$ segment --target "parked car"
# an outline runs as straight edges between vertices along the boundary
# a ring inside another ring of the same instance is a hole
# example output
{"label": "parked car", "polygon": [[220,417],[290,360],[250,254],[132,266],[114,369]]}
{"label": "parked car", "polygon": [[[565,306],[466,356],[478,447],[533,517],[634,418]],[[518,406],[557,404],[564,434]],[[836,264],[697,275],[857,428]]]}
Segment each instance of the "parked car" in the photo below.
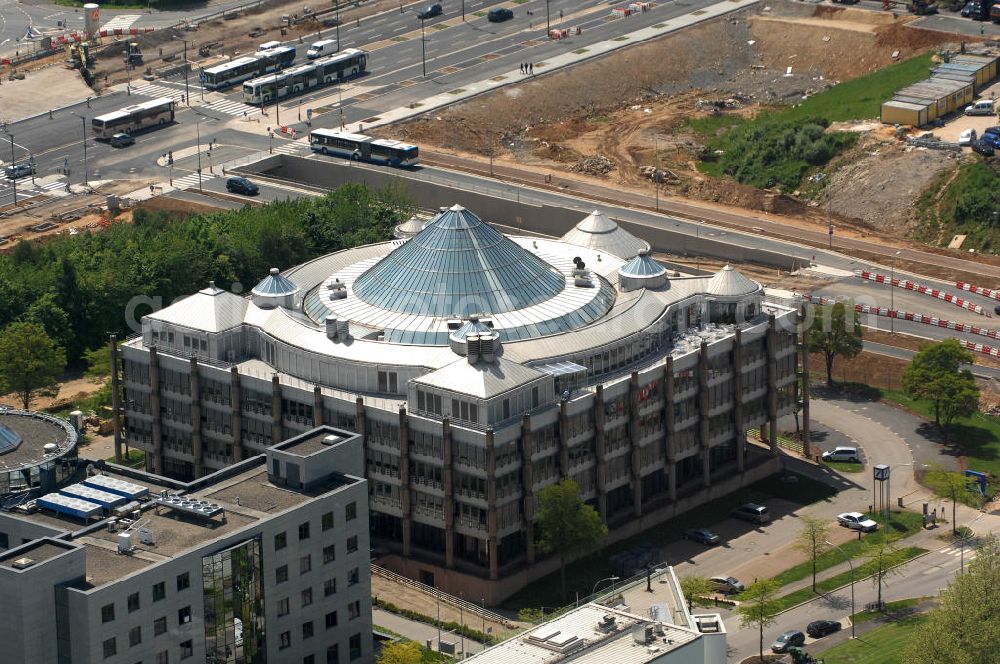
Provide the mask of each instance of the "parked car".
{"label": "parked car", "polygon": [[858,530],[864,532],[872,532],[878,529],[878,523],[859,512],[852,512],[848,513],[843,513],[837,516],[838,523],[843,526],[853,530]]}
{"label": "parked car", "polygon": [[962,131],[958,140],[959,145],[966,146],[971,146],[977,139],[977,133],[975,128],[969,128]]}
{"label": "parked car", "polygon": [[227,180],[226,188],[228,192],[253,196],[259,193],[259,187],[244,177],[232,177]]}
{"label": "parked car", "polygon": [[994,106],[994,102],[991,98],[986,100],[979,100],[965,107],[964,112],[967,115],[994,115],[996,111]]}
{"label": "parked car", "polygon": [[494,8],[489,10],[487,17],[489,22],[502,22],[513,18],[514,16],[513,11],[508,8]]}
{"label": "parked car", "polygon": [[841,630],[842,626],[840,622],[831,620],[818,620],[812,622],[807,625],[806,632],[811,638],[819,638],[836,632]]}
{"label": "parked car", "polygon": [[745,588],[744,584],[737,579],[731,576],[712,576],[709,580],[715,591],[724,594],[732,594],[742,592]]}
{"label": "parked car", "polygon": [[709,545],[715,545],[720,543],[721,539],[718,534],[704,528],[695,528],[684,531],[683,538]]}
{"label": "parked car", "polygon": [[994,313],[998,315],[1000,315],[1000,305],[998,305],[994,307]]}
{"label": "parked car", "polygon": [[822,453],[821,457],[823,461],[832,462],[847,462],[860,463],[860,456],[857,448],[853,447],[839,446],[831,450],[826,451]]}
{"label": "parked car", "polygon": [[115,133],[110,139],[110,145],[113,147],[121,148],[135,144],[135,139],[130,134],[124,133]]}
{"label": "parked car", "polygon": [[35,165],[29,162],[23,162],[21,163],[17,163],[7,167],[5,170],[5,175],[7,179],[13,180],[33,174],[36,172]]}
{"label": "parked car", "polygon": [[961,17],[970,17],[978,11],[976,2],[967,2],[964,6],[961,11]]}
{"label": "parked car", "polygon": [[805,641],[805,634],[797,630],[792,630],[782,634],[771,644],[771,650],[775,653],[782,653],[787,652],[788,648],[798,646],[804,645]]}
{"label": "parked car", "polygon": [[420,19],[429,19],[443,14],[441,3],[434,3],[417,12],[417,17]]}
{"label": "parked car", "polygon": [[995,151],[994,147],[991,142],[984,140],[977,140],[972,145],[972,150],[984,156],[992,157],[994,155]]}
{"label": "parked car", "polygon": [[731,514],[733,517],[760,524],[765,524],[770,522],[770,515],[766,507],[753,503],[747,503],[735,509]]}

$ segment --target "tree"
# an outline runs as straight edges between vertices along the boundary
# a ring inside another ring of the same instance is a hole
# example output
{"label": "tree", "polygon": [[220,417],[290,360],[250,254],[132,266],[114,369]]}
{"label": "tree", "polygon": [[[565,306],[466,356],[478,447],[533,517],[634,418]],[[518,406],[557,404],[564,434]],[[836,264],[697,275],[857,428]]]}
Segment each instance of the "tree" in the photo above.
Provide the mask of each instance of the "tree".
{"label": "tree", "polygon": [[65,368],[66,360],[65,350],[57,345],[45,332],[41,326],[35,323],[15,322],[6,327],[0,334],[0,387],[5,392],[15,392],[19,395],[24,409],[28,411],[32,398],[39,392],[52,393],[57,389],[56,380],[58,376]]}
{"label": "tree", "polygon": [[1000,661],[1000,593],[995,592],[1000,586],[1000,544],[995,536],[988,536],[982,543],[974,560],[968,563],[964,574],[955,576],[947,588],[942,591],[935,607],[927,616],[927,620],[919,630],[914,631],[903,650],[901,660],[910,664],[988,664]]}
{"label": "tree", "polygon": [[764,636],[764,629],[774,622],[778,607],[776,595],[779,588],[778,582],[772,579],[768,579],[752,584],[742,595],[744,599],[737,608],[742,628],[757,628],[759,632],[759,657],[763,662]]}
{"label": "tree", "polygon": [[953,507],[952,529],[953,536],[957,536],[957,503],[968,494],[966,477],[960,472],[953,472],[947,471],[940,467],[933,467],[924,474],[924,483],[938,495],[951,500]]}
{"label": "tree", "polygon": [[933,407],[936,424],[947,442],[949,438],[951,425],[957,418],[971,415],[978,410],[979,389],[970,370],[961,367],[973,364],[973,356],[954,339],[947,340],[922,346],[905,370],[902,379],[903,388],[910,397],[930,401]]}
{"label": "tree", "polygon": [[422,661],[422,653],[420,645],[416,642],[410,641],[405,642],[397,641],[384,647],[377,660],[377,664],[420,664]]}
{"label": "tree", "polygon": [[680,579],[681,590],[688,603],[689,612],[693,610],[693,601],[696,597],[708,595],[713,592],[714,589],[707,577],[697,576],[685,576]]}
{"label": "tree", "polygon": [[67,314],[57,302],[54,293],[45,293],[36,299],[18,319],[25,322],[37,323],[44,329],[47,335],[59,345],[66,349],[72,341],[73,331]]}
{"label": "tree", "polygon": [[833,387],[833,363],[837,356],[849,359],[857,356],[863,348],[862,331],[859,317],[855,313],[853,306],[849,308],[842,301],[829,306],[822,307],[810,327],[808,337],[809,348],[824,355],[828,386]]}
{"label": "tree", "polygon": [[581,499],[578,483],[568,478],[556,484],[547,486],[537,494],[538,508],[535,519],[539,530],[539,546],[545,552],[557,554],[560,560],[560,576],[562,599],[566,599],[566,581],[565,577],[567,557],[588,550],[602,541],[606,537],[608,530],[596,510]]}
{"label": "tree", "polygon": [[815,593],[816,591],[817,557],[830,547],[826,542],[829,535],[830,528],[827,521],[816,517],[805,516],[801,518],[802,528],[795,542],[795,548],[810,556],[812,564],[812,588]]}
{"label": "tree", "polygon": [[871,577],[873,586],[877,588],[877,600],[879,608],[883,605],[882,592],[884,581],[892,575],[899,573],[898,565],[905,561],[905,552],[899,549],[896,538],[890,536],[885,531],[880,535],[869,539],[866,553],[864,566]]}

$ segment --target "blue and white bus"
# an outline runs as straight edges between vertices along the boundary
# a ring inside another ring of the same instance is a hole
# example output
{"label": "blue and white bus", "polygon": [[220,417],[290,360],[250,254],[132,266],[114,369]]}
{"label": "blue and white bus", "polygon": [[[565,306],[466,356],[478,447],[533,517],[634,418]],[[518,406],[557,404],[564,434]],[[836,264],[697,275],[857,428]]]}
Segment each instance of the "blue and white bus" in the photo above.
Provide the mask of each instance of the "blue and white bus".
{"label": "blue and white bus", "polygon": [[326,155],[335,155],[356,160],[398,167],[410,167],[419,163],[419,147],[398,141],[386,139],[377,139],[369,136],[328,129],[314,129],[310,135],[310,146],[313,151]]}
{"label": "blue and white bus", "polygon": [[269,73],[281,70],[291,65],[295,58],[296,52],[295,48],[290,46],[281,46],[276,48],[258,52],[206,69],[202,70],[200,77],[204,87],[211,90],[223,88]]}
{"label": "blue and white bus", "polygon": [[318,59],[310,63],[295,67],[276,74],[255,78],[243,84],[243,96],[245,103],[256,105],[334,83],[363,74],[366,69],[368,53],[359,49],[347,49],[334,55]]}

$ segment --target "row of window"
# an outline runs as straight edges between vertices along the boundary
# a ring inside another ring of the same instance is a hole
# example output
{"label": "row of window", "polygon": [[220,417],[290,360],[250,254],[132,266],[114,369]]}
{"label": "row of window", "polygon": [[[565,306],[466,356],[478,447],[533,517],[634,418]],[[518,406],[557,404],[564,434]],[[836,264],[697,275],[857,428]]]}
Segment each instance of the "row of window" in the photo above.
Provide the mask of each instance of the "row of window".
{"label": "row of window", "polygon": [[[102,606],[101,611],[102,623],[106,623],[114,621],[116,616],[115,605],[113,602]],[[127,598],[127,610],[130,614],[140,609],[141,605],[140,592],[133,592]],[[158,582],[152,586],[152,601],[155,602],[165,599],[166,595],[166,589],[165,582]],[[190,588],[190,575],[187,571],[176,576],[176,588],[179,593]],[[189,607],[187,607],[188,611],[189,616]]]}
{"label": "row of window", "polygon": [[[103,640],[103,655],[105,659],[116,655],[118,649],[116,636]],[[142,626],[133,626],[128,633],[128,648],[134,647],[142,643]],[[153,637],[165,634],[168,630],[167,619],[165,615],[153,620]],[[183,627],[191,622],[191,607],[187,606],[178,610],[178,626]],[[102,622],[109,622],[114,619],[114,611],[113,604],[102,607]],[[190,640],[181,643],[181,660],[185,659],[193,654]],[[168,651],[164,651],[157,655],[157,662],[164,661],[168,658]],[[129,599],[131,607],[132,595]]]}

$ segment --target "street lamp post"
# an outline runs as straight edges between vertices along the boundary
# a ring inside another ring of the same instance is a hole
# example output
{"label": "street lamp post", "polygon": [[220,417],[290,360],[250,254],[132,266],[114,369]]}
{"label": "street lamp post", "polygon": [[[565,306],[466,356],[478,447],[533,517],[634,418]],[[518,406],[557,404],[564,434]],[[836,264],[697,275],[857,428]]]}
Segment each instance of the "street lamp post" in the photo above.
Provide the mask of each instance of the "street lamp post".
{"label": "street lamp post", "polygon": [[853,640],[856,636],[855,629],[855,599],[854,588],[855,576],[853,564],[850,558],[839,546],[835,545],[828,541],[825,541],[826,544],[838,550],[848,563],[851,571],[851,637]]}
{"label": "street lamp post", "polygon": [[203,192],[202,185],[202,165],[201,160],[200,137],[200,118],[196,124],[197,143],[198,159],[198,165],[197,170],[198,176],[199,192],[202,193]]}
{"label": "street lamp post", "polygon": [[612,596],[614,592],[614,582],[621,579],[617,576],[611,576],[599,580],[595,583],[592,589],[591,596],[595,595],[598,585],[606,581],[612,581]]}
{"label": "street lamp post", "polygon": [[[80,117],[82,124],[82,140],[84,164],[84,185],[88,186],[88,176],[87,151],[86,118],[83,116],[76,116]],[[76,113],[70,113],[76,115]]]}
{"label": "street lamp post", "polygon": [[549,8],[550,4],[549,0],[546,0],[546,34],[548,35],[550,28],[550,15]]}
{"label": "street lamp post", "polygon": [[274,86],[273,90],[275,103],[276,121],[276,125],[280,127],[280,110],[279,103],[278,84],[278,80],[279,72],[275,70],[274,77]]}
{"label": "street lamp post", "polygon": [[[12,133],[8,133],[11,149],[11,167],[15,166],[14,138]],[[16,178],[12,180],[13,203],[16,208],[17,202],[17,182]]]}
{"label": "street lamp post", "polygon": [[[341,49],[340,42],[340,31],[339,8],[340,0],[336,0],[335,5],[335,10],[336,14],[335,17],[336,35],[337,49],[338,53]],[[402,9],[402,3],[401,5],[401,11]]]}
{"label": "street lamp post", "polygon": [[424,26],[425,22],[423,18],[421,18],[421,45],[422,65],[423,77],[426,77],[426,64],[425,41],[425,37]]}
{"label": "street lamp post", "polygon": [[656,197],[656,203],[655,208],[658,213],[659,209],[659,186],[660,172],[659,165],[658,142],[658,138],[654,135],[654,155],[655,159],[654,174],[653,178],[655,187]]}
{"label": "street lamp post", "polygon": [[889,284],[890,288],[890,296],[891,300],[890,305],[890,332],[894,334],[894,321],[895,317],[894,312],[894,294],[895,288],[893,284],[896,264],[896,258],[900,255],[901,251],[896,251],[893,260],[891,267],[890,282]]}

